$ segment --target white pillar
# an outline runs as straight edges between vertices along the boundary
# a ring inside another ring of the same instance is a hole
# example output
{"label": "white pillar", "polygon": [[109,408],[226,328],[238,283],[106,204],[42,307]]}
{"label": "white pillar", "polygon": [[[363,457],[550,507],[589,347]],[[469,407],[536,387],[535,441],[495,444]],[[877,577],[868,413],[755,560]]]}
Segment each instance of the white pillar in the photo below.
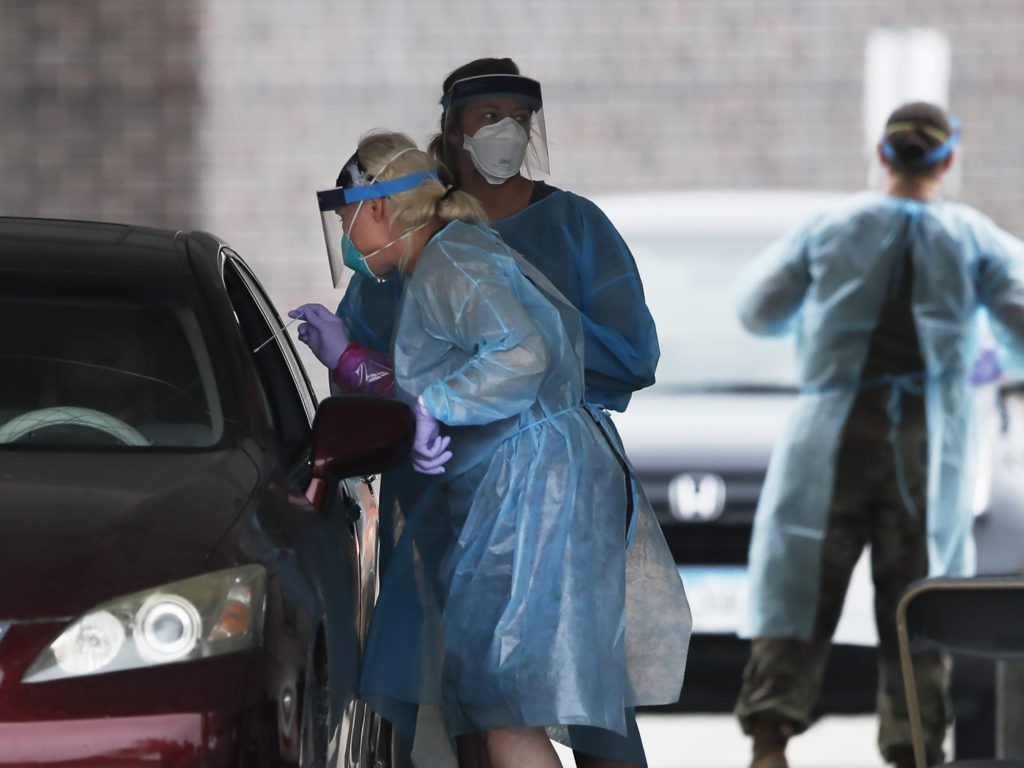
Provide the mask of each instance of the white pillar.
{"label": "white pillar", "polygon": [[[949,89],[952,58],[951,42],[944,31],[932,28],[874,28],[869,31],[865,40],[863,114],[864,152],[869,165],[869,186],[877,188],[882,177],[876,150],[886,119],[897,106],[912,101],[925,101],[949,108]],[[959,189],[961,155],[943,184],[946,193],[952,195]]]}

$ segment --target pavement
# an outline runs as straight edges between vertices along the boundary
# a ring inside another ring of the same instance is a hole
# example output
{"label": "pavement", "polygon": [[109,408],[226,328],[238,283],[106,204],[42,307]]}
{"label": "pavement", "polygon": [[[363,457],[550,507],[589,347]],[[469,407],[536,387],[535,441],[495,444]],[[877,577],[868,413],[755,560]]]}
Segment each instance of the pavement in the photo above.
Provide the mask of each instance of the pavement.
{"label": "pavement", "polygon": [[[743,735],[734,717],[720,715],[643,714],[638,715],[638,723],[648,756],[649,768],[747,768],[750,758],[750,741]],[[883,768],[884,764],[875,745],[877,721],[873,715],[822,718],[805,733],[790,742],[787,753],[790,768]],[[574,766],[570,750],[557,747],[565,768]]]}

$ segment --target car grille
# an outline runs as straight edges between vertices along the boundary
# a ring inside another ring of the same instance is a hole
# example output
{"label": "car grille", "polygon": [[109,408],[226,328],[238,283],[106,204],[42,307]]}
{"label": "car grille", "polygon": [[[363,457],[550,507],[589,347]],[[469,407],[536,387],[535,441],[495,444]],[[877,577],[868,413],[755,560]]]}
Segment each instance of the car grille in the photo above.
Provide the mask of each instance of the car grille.
{"label": "car grille", "polygon": [[[641,481],[677,563],[682,564],[732,565],[746,563],[752,523],[764,477],[761,471],[742,472],[738,471],[722,472],[695,470],[684,473],[640,473]],[[716,514],[693,514],[680,516],[678,508],[674,514],[670,504],[670,487],[674,480],[684,474],[696,479],[694,484],[700,489],[707,474],[719,479],[724,485],[724,504]]]}

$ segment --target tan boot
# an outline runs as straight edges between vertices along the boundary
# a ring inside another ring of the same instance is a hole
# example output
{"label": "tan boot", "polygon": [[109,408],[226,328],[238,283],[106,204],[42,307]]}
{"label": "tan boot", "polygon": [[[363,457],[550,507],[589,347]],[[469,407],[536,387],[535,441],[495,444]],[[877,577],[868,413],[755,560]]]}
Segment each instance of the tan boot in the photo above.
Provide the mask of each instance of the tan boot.
{"label": "tan boot", "polygon": [[751,734],[753,741],[753,755],[750,768],[789,768],[785,755],[785,749],[791,730],[784,724],[777,722],[764,721],[753,723]]}

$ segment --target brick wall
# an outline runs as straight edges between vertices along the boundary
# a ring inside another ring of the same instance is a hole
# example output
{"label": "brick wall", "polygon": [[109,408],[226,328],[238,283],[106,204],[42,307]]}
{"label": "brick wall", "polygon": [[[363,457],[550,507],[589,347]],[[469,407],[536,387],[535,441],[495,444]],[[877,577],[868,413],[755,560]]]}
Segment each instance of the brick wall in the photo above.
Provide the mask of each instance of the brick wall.
{"label": "brick wall", "polygon": [[544,85],[553,182],[585,194],[678,187],[860,189],[867,181],[862,119],[864,39],[872,27],[935,27],[949,35],[954,61],[949,103],[965,125],[960,198],[1024,235],[1024,121],[1023,2],[1019,0],[887,0],[399,0],[370,4],[324,0],[92,0],[0,0],[0,164],[0,211],[11,213],[90,217],[210,229],[223,235],[257,266],[281,304],[308,298],[334,303],[312,191],[332,184],[338,169],[366,128],[397,128],[424,142],[436,127],[440,81],[453,67],[480,55],[511,55]]}
{"label": "brick wall", "polygon": [[0,213],[11,215],[48,215],[167,225],[194,220],[201,168],[197,154],[200,119],[194,0],[159,2],[48,0],[0,0]]}

